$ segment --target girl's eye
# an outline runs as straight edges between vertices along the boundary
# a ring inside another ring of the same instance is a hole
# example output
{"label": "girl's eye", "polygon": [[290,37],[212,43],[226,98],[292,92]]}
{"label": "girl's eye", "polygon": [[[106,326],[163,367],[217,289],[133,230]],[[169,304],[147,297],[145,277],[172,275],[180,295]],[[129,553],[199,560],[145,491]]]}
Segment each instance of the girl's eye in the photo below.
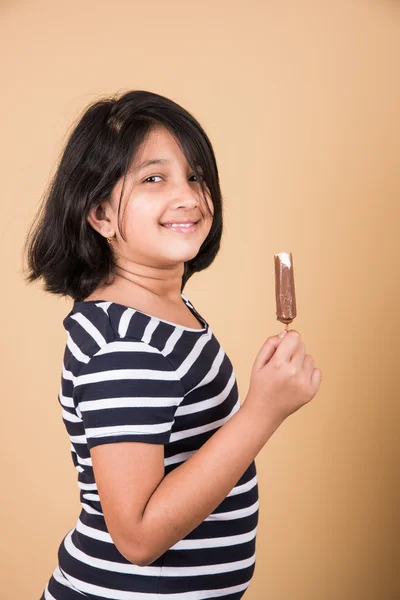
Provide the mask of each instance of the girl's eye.
{"label": "girl's eye", "polygon": [[[204,176],[200,174],[201,179],[204,181]],[[195,177],[197,176],[193,174],[191,177]]]}
{"label": "girl's eye", "polygon": [[[150,176],[144,180],[143,183],[149,182],[150,184],[151,182],[152,181],[148,181],[153,179],[153,180],[158,177],[158,178],[162,178],[159,176]],[[200,176],[203,181],[204,181],[204,178],[201,174]],[[193,174],[191,177],[195,177],[197,176]]]}
{"label": "girl's eye", "polygon": [[149,176],[149,177],[145,179],[143,183],[145,183],[149,181],[151,179],[153,179],[157,177],[161,178],[159,177],[161,176]]}

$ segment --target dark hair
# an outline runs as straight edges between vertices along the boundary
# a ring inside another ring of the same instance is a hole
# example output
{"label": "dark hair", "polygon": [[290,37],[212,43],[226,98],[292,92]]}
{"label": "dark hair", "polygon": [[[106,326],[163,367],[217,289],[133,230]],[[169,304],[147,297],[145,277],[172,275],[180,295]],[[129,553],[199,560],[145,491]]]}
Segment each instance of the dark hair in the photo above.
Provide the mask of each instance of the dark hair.
{"label": "dark hair", "polygon": [[24,248],[26,254],[27,268],[24,277],[28,283],[43,278],[46,291],[80,301],[88,296],[114,273],[115,265],[111,248],[104,237],[92,228],[87,219],[90,209],[109,197],[118,180],[126,174],[140,146],[154,128],[164,126],[174,136],[201,186],[204,199],[207,187],[213,203],[214,213],[211,229],[196,256],[185,263],[181,291],[190,277],[196,272],[203,270],[211,264],[219,251],[223,227],[222,200],[216,159],[209,138],[197,120],[187,111],[173,101],[158,94],[142,90],[135,90],[116,96],[102,99],[90,105],[84,112],[68,139],[56,172],[44,197],[43,202],[29,231]]}

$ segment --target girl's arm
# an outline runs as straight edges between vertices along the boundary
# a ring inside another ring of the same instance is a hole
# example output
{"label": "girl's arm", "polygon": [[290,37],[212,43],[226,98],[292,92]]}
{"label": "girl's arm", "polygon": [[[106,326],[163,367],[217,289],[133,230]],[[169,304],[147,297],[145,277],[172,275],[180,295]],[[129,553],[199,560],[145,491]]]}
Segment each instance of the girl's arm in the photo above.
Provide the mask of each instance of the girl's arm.
{"label": "girl's arm", "polygon": [[99,445],[91,449],[92,462],[106,523],[115,544],[121,553],[131,562],[141,566],[150,564],[199,525],[219,506],[236,484],[265,444],[282,422],[273,417],[260,421],[254,413],[250,402],[245,402],[238,412],[226,423],[188,460],[164,477],[164,457],[163,446],[137,442]]}
{"label": "girl's arm", "polygon": [[313,366],[314,362],[311,356],[305,354],[305,345],[301,342],[299,333],[291,330],[282,342],[278,336],[268,338],[260,350],[252,369],[249,391],[242,407],[191,457],[164,477],[164,465],[163,446],[137,443],[114,444],[97,446],[91,449],[93,466],[106,521],[115,544],[127,559],[139,565],[148,565],[186,536],[201,523],[220,505],[279,426],[288,416],[310,401],[317,394],[321,381],[321,371]]}

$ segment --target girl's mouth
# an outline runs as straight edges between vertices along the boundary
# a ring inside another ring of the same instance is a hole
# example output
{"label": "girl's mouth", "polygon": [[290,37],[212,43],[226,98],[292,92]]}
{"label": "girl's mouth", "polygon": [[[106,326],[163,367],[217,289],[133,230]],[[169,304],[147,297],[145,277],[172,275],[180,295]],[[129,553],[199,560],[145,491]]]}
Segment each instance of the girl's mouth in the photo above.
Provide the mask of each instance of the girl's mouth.
{"label": "girl's mouth", "polygon": [[191,224],[163,224],[162,226],[167,229],[177,232],[187,234],[193,232],[197,229],[197,225],[199,221],[196,222]]}

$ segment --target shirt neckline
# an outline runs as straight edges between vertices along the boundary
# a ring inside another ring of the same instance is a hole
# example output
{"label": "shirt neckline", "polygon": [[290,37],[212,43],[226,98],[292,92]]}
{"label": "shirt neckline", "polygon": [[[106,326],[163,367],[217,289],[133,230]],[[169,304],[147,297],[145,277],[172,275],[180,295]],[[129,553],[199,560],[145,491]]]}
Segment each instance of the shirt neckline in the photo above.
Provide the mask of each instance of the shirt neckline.
{"label": "shirt neckline", "polygon": [[189,305],[189,301],[181,292],[181,297],[186,305],[195,317],[206,326],[202,328],[191,328],[175,323],[165,320],[145,312],[139,309],[129,306],[115,302],[101,299],[97,300],[79,301],[74,301],[74,307],[80,305],[105,303],[112,304],[128,309],[129,308],[139,313],[149,317],[153,319],[157,319],[160,323],[165,323],[174,327],[185,331],[198,332],[206,332],[209,328],[208,324],[205,320],[193,307]]}

